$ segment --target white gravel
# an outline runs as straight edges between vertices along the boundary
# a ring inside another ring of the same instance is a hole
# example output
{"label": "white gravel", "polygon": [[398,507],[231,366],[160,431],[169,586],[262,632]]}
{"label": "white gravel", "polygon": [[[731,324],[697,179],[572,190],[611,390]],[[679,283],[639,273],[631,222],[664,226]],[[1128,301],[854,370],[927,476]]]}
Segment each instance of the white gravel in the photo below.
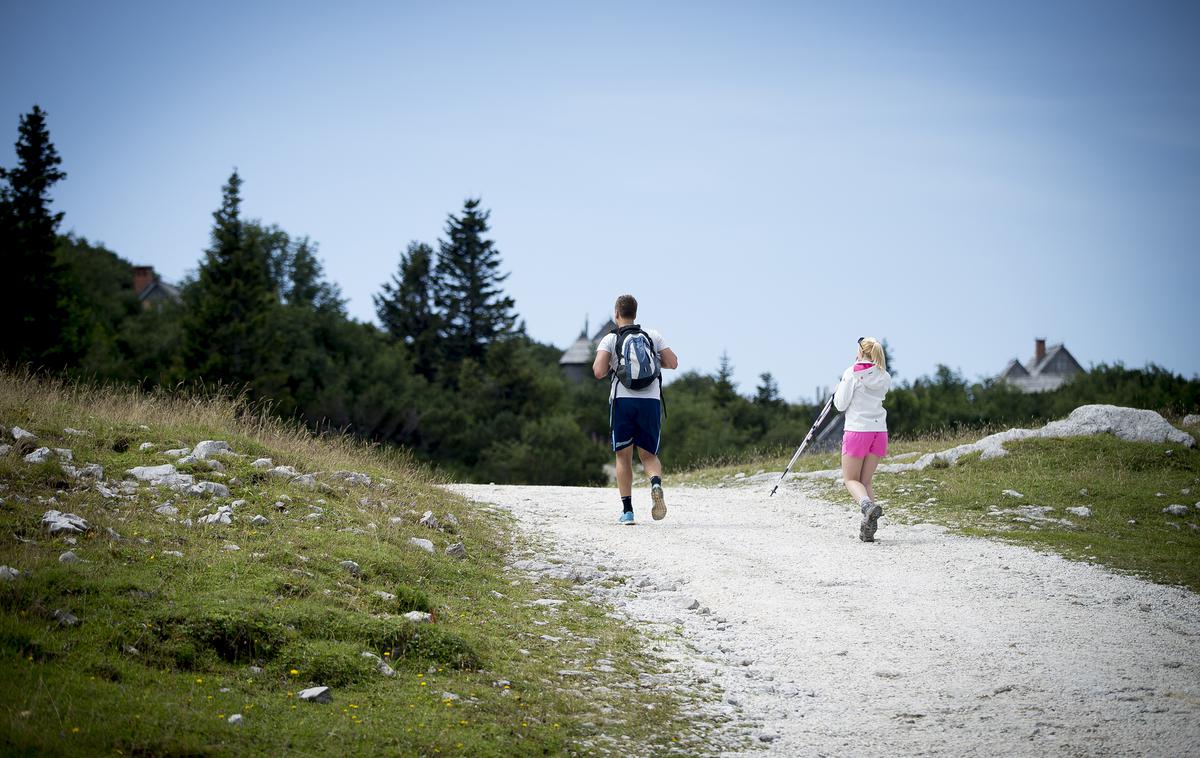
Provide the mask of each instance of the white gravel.
{"label": "white gravel", "polygon": [[[617,526],[619,502],[612,489],[455,485],[451,490],[510,510],[527,531],[552,540],[557,558],[622,574],[629,579],[614,591],[594,587],[624,620],[655,633],[681,626],[683,643],[662,643],[696,681],[711,680],[724,689],[725,703],[711,707],[733,718],[728,729],[776,755],[1196,755],[1200,741],[1200,597],[1186,590],[1156,585],[1028,549],[949,534],[935,525],[896,526],[884,518],[875,545],[857,541],[857,515],[848,504],[821,502],[789,486],[769,500],[765,488],[668,489],[668,519],[653,523],[645,491],[635,493],[639,526]],[[698,600],[698,610],[683,610],[685,597]]]}

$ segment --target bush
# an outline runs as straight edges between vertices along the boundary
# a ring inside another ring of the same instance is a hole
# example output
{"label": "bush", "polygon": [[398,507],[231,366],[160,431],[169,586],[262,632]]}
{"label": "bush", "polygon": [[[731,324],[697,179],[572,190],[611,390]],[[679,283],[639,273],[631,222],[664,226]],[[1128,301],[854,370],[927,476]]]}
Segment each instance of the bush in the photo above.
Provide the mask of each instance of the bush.
{"label": "bush", "polygon": [[337,687],[356,683],[365,679],[372,674],[375,665],[371,659],[362,656],[363,647],[352,643],[333,641],[309,641],[304,643],[290,646],[281,659],[285,666],[297,670],[299,679],[323,686]]}

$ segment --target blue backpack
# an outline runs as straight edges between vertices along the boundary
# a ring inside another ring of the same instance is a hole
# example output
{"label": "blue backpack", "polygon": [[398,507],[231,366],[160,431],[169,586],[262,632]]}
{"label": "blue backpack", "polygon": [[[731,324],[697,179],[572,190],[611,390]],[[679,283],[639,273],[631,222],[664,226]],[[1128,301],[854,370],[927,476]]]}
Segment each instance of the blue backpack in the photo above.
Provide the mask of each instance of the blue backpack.
{"label": "blue backpack", "polygon": [[638,324],[620,327],[612,332],[615,336],[614,354],[617,359],[617,366],[613,373],[623,386],[635,390],[644,389],[656,381],[661,382],[661,367],[659,358],[651,339]]}

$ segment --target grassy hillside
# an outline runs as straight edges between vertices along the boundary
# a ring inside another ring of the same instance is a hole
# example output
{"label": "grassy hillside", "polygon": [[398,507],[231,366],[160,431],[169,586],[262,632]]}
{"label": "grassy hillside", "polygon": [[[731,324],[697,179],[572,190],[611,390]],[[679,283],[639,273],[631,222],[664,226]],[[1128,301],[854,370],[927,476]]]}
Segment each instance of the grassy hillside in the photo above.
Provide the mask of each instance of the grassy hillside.
{"label": "grassy hillside", "polygon": [[[606,745],[636,745],[641,753],[704,752],[700,729],[683,718],[678,694],[636,686],[638,675],[662,670],[627,630],[559,583],[533,583],[504,567],[516,539],[503,514],[475,507],[433,486],[429,476],[403,456],[339,438],[315,439],[301,430],[256,416],[234,403],[81,388],[0,373],[0,423],[9,451],[0,456],[0,564],[20,572],[0,580],[0,752],[6,754],[117,755],[325,754],[528,755],[606,752]],[[128,468],[169,463],[200,481],[226,485],[230,496],[190,495],[146,483],[122,484]],[[195,446],[201,440],[225,440],[238,455],[181,465],[163,450]],[[82,534],[51,536],[40,522],[50,509],[76,514],[88,522]],[[38,464],[23,457],[41,446],[72,450],[71,467],[103,466],[103,479],[72,476],[58,453]],[[315,475],[315,487],[277,477],[251,464],[261,456]],[[460,525],[446,532],[417,523],[424,511],[456,515]],[[332,687],[332,704],[301,702],[296,693],[314,684]],[[230,524],[199,524],[199,519],[237,501]],[[31,431],[37,439],[13,443],[12,426]],[[371,478],[354,484],[334,474],[355,471]],[[431,624],[407,620],[403,613],[431,613]],[[414,537],[432,540],[433,554],[409,543]],[[457,541],[465,545],[465,559],[444,552]],[[557,606],[531,604],[540,597],[565,601]],[[380,673],[385,661],[395,676]]]}
{"label": "grassy hillside", "polygon": [[[901,523],[933,522],[972,535],[1006,540],[1053,551],[1073,559],[1096,562],[1164,583],[1183,585],[1200,592],[1200,447],[1123,441],[1110,435],[1056,439],[1032,439],[1006,444],[1009,455],[984,461],[976,454],[962,459],[955,465],[908,472],[877,474],[874,485],[877,497],[885,506],[886,518]],[[689,471],[676,480],[696,484],[741,486],[741,480],[763,471],[782,471],[791,453]],[[911,461],[920,454],[943,450],[982,438],[992,430],[969,436],[935,436],[893,443],[888,462]],[[844,487],[833,479],[817,479],[806,484],[817,496],[852,506]],[[796,467],[797,471],[819,471],[840,467],[837,453],[803,456]],[[1163,512],[1170,505],[1187,506],[1184,516]],[[763,487],[765,497],[774,480],[743,485]],[[1089,516],[1067,509],[1087,507]]]}

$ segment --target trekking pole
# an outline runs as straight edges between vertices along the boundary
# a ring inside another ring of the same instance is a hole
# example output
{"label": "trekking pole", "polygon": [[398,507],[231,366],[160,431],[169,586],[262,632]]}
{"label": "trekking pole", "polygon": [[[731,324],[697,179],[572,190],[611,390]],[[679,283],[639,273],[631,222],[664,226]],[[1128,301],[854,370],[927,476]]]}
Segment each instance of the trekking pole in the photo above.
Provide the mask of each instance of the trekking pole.
{"label": "trekking pole", "polygon": [[805,437],[788,464],[777,483],[770,492],[769,497],[774,495],[778,488],[782,483],[789,472],[828,414],[832,406],[834,397],[832,394],[820,414]]}

